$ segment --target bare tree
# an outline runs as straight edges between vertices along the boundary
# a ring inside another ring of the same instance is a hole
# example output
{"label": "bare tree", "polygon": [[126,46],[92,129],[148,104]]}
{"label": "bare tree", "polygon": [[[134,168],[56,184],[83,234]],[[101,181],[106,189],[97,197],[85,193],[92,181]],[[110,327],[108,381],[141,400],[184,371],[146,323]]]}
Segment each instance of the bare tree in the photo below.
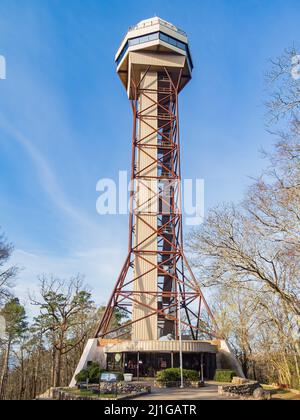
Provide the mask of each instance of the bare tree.
{"label": "bare tree", "polygon": [[62,364],[63,358],[83,343],[86,339],[89,332],[88,325],[88,321],[94,311],[94,305],[89,291],[84,287],[82,278],[78,276],[67,281],[51,277],[49,278],[43,276],[40,280],[40,298],[31,297],[32,304],[38,307],[40,311],[40,315],[35,319],[35,327],[42,332],[51,347],[52,358],[53,386],[57,387],[61,385]]}
{"label": "bare tree", "polygon": [[[291,76],[292,60],[297,51],[293,49],[286,52],[272,63],[272,69],[268,76],[273,90],[272,98],[268,104],[268,110],[276,124],[273,131],[277,139],[273,152],[264,155],[269,159],[269,166],[250,187],[242,203],[221,205],[210,211],[204,225],[191,233],[188,239],[188,245],[193,257],[193,262],[204,286],[211,287],[218,291],[217,313],[226,314],[221,321],[247,372],[250,359],[256,358],[256,367],[260,363],[262,357],[269,370],[269,377],[278,373],[277,379],[300,386],[299,368],[300,358],[299,348],[300,328],[300,126],[299,118],[300,102],[300,81]],[[256,338],[250,334],[253,327],[257,333]],[[224,304],[229,305],[224,313]]]}
{"label": "bare tree", "polygon": [[8,242],[3,233],[0,233],[0,306],[9,298],[11,297],[11,289],[13,280],[17,272],[17,268],[15,266],[11,267],[7,267],[7,264],[11,256],[13,250],[13,246]]}
{"label": "bare tree", "polygon": [[300,86],[298,77],[294,77],[293,71],[295,68],[295,58],[299,57],[300,50],[295,46],[287,49],[277,58],[271,61],[271,68],[267,75],[267,81],[270,91],[271,99],[267,102],[267,106],[272,123],[281,121],[287,119],[291,119],[295,122],[299,121],[300,99]]}

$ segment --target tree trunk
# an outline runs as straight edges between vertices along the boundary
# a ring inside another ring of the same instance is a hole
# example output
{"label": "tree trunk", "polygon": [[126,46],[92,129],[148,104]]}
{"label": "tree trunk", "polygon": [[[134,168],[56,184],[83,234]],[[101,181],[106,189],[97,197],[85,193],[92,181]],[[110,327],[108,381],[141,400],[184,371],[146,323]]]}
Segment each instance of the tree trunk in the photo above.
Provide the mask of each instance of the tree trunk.
{"label": "tree trunk", "polygon": [[51,359],[52,365],[52,380],[51,382],[53,387],[55,387],[55,379],[56,363],[56,351],[54,347],[53,346],[52,353],[52,361]]}
{"label": "tree trunk", "polygon": [[37,396],[38,392],[38,383],[40,370],[41,352],[40,348],[39,347],[36,362],[34,366],[33,385],[33,398],[34,400]]}
{"label": "tree trunk", "polygon": [[2,400],[4,396],[4,390],[5,382],[7,378],[8,368],[9,364],[9,360],[11,348],[11,342],[9,341],[7,345],[7,348],[5,352],[3,364],[3,369],[1,373],[0,382],[0,400]]}
{"label": "tree trunk", "polygon": [[21,355],[20,372],[20,377],[21,375],[20,382],[19,396],[19,400],[25,399],[24,398],[25,390],[26,386],[25,381],[26,381],[24,365],[24,357],[23,350],[21,350]]}
{"label": "tree trunk", "polygon": [[61,370],[62,358],[62,354],[61,350],[57,350],[56,353],[55,373],[55,377],[54,386],[56,387],[60,387],[61,383]]}

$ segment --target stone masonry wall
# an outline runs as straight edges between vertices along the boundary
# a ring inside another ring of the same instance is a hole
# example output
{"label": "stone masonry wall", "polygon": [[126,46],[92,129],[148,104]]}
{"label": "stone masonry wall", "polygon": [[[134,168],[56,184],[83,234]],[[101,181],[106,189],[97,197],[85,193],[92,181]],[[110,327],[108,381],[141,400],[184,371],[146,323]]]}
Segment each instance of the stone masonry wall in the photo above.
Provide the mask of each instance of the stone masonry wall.
{"label": "stone masonry wall", "polygon": [[[151,393],[151,387],[143,384],[139,384],[122,382],[118,384],[118,397],[143,394]],[[53,388],[52,391],[52,396],[54,400],[93,400],[98,396],[85,396],[77,395],[66,388]],[[105,399],[105,394],[114,394],[116,390],[116,384],[102,383],[101,386],[101,393]],[[88,389],[98,391],[98,386],[89,386]]]}
{"label": "stone masonry wall", "polygon": [[259,382],[251,381],[248,382],[244,384],[236,385],[231,384],[231,385],[220,386],[219,389],[219,394],[223,395],[227,395],[246,396],[253,396],[254,391],[259,388],[260,388],[260,386]]}

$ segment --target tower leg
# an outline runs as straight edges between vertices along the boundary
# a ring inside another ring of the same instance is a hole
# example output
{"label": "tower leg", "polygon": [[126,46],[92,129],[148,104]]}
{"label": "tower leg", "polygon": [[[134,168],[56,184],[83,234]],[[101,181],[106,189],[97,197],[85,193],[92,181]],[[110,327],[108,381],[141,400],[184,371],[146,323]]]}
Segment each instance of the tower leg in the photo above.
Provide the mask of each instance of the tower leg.
{"label": "tower leg", "polygon": [[[131,83],[133,116],[132,155],[132,176],[131,211],[129,229],[129,255],[125,263],[102,320],[97,329],[95,337],[110,339],[126,339],[146,341],[165,339],[179,340],[179,300],[184,314],[182,321],[183,335],[191,340],[206,339],[217,337],[215,320],[184,255],[183,248],[181,192],[180,137],[179,123],[178,90],[181,83],[182,70],[174,68],[164,68],[159,71],[150,67],[140,72],[139,78],[135,73]],[[116,310],[125,312],[131,318],[126,324],[112,327],[112,320]]]}

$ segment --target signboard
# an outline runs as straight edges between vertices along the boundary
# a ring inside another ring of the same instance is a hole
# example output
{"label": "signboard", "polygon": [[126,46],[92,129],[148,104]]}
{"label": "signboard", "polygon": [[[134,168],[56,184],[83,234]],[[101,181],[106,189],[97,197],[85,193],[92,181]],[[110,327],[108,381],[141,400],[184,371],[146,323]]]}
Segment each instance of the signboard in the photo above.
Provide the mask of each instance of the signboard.
{"label": "signboard", "polygon": [[102,373],[100,378],[101,382],[117,382],[117,375],[112,373]]}
{"label": "signboard", "polygon": [[115,360],[118,364],[122,359],[122,354],[117,353],[115,356]]}

